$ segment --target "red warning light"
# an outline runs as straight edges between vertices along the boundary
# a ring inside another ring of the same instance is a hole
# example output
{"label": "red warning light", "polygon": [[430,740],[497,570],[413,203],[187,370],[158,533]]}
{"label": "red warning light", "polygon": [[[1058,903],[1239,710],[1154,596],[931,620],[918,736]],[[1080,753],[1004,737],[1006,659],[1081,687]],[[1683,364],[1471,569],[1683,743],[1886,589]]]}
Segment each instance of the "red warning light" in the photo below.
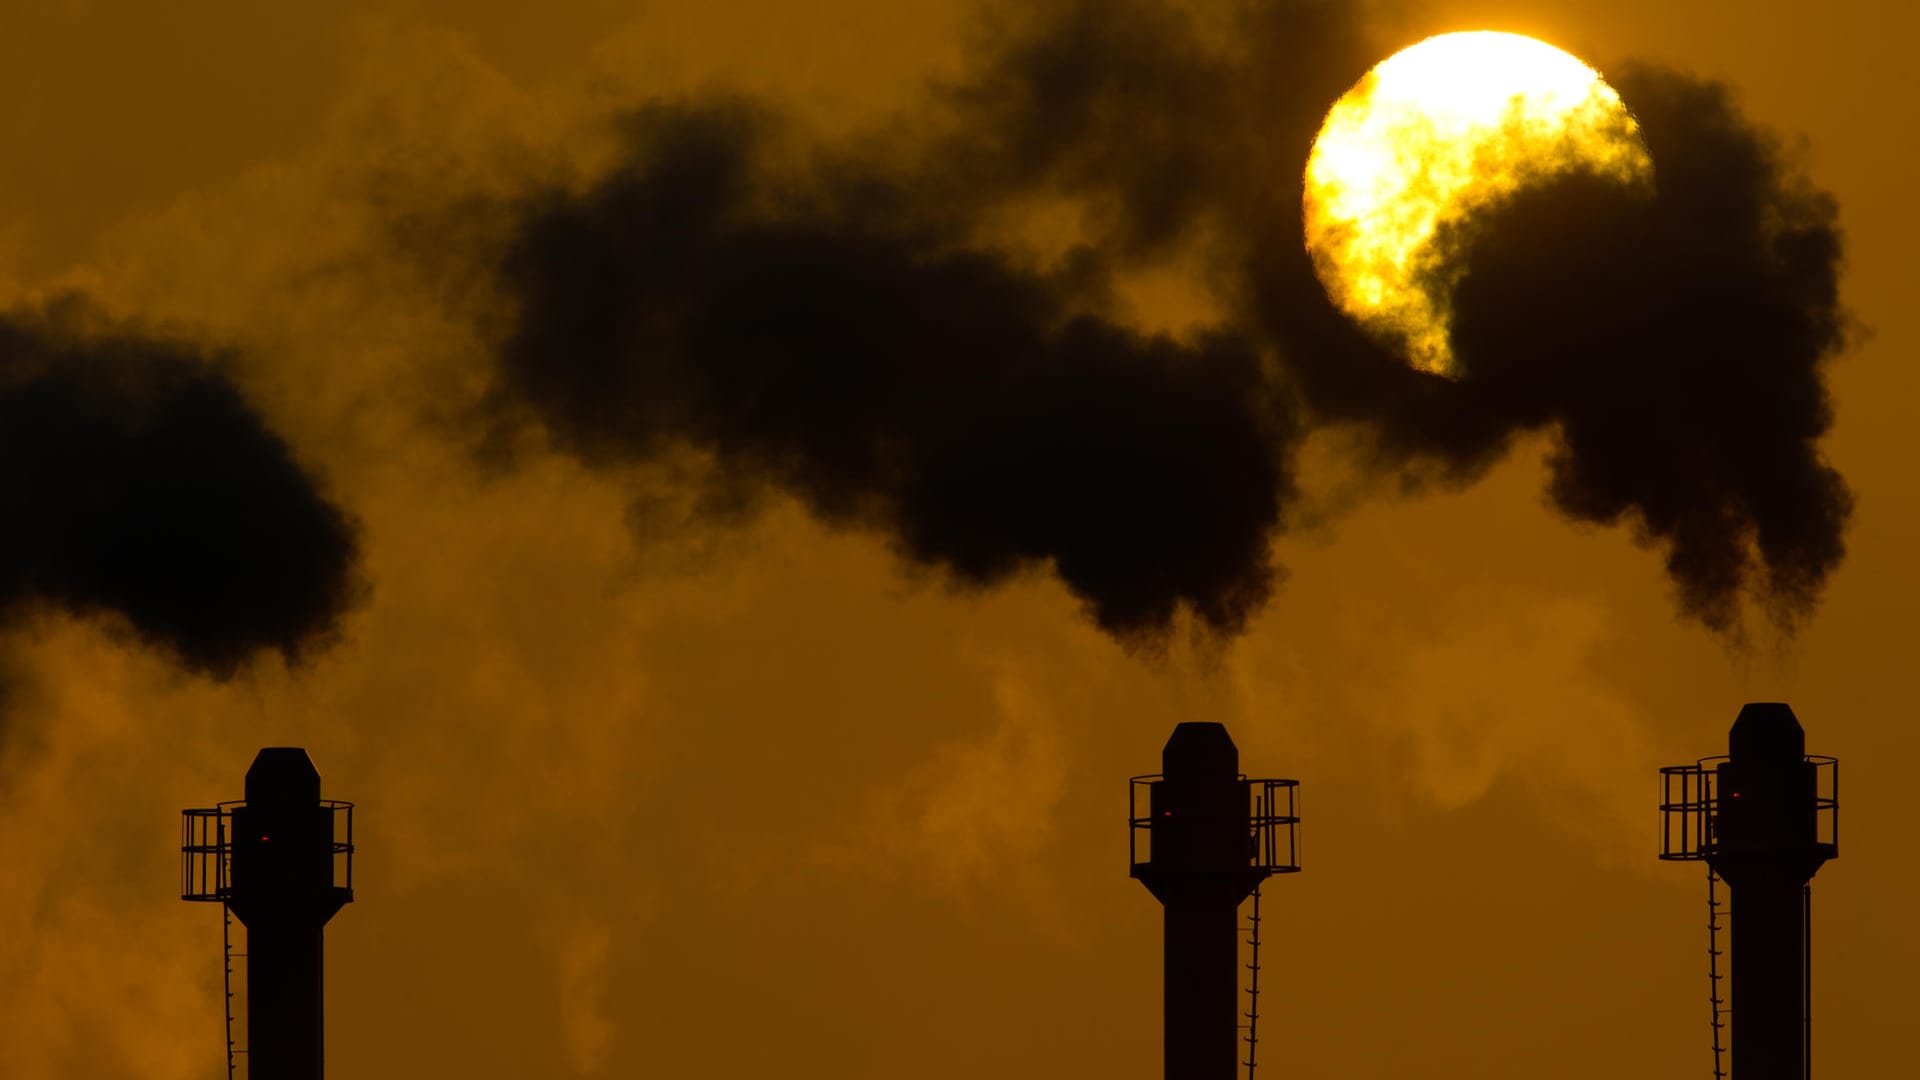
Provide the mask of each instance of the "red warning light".
{"label": "red warning light", "polygon": [[266,835],[262,835],[260,838],[262,842],[268,842],[270,839],[270,837]]}
{"label": "red warning light", "polygon": [[1166,810],[1168,811],[1163,811],[1163,817],[1169,817],[1173,816],[1173,812],[1170,810]]}

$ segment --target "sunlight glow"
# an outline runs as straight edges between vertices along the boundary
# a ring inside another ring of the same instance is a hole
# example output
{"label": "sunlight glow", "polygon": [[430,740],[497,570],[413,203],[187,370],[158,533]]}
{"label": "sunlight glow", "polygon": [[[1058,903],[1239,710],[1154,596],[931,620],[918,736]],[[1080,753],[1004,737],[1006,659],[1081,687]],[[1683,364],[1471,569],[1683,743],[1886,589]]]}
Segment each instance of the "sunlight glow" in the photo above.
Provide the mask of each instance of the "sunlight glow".
{"label": "sunlight glow", "polygon": [[1440,35],[1411,46],[1376,66],[1331,108],[1306,165],[1304,209],[1306,240],[1319,276],[1337,305],[1369,329],[1400,346],[1412,366],[1439,375],[1458,375],[1451,348],[1449,298],[1460,273],[1431,242],[1444,223],[1496,204],[1531,182],[1580,169],[1634,184],[1650,183],[1653,167],[1638,127],[1618,96],[1593,69],[1561,50],[1520,34],[1480,31]]}

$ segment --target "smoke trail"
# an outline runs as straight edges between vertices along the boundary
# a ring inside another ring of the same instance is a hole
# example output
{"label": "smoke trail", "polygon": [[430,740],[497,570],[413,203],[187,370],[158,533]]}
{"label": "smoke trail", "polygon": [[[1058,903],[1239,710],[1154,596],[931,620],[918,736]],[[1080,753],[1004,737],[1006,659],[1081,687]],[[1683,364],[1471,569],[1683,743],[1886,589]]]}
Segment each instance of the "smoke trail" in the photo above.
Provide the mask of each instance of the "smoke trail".
{"label": "smoke trail", "polygon": [[596,462],[641,461],[688,443],[714,453],[725,475],[752,477],[796,493],[825,520],[886,530],[906,557],[983,585],[1046,562],[1107,630],[1129,637],[1164,629],[1182,604],[1213,629],[1236,630],[1272,589],[1268,541],[1290,482],[1283,458],[1295,431],[1246,336],[1221,332],[1188,343],[1134,333],[1100,317],[1098,272],[1046,274],[996,252],[967,248],[885,177],[833,162],[803,180],[766,172],[770,120],[746,108],[652,109],[633,120],[634,157],[583,196],[549,195],[529,209],[503,266],[520,317],[502,352],[496,410],[532,409],[560,445]]}
{"label": "smoke trail", "polygon": [[140,640],[169,652],[190,668],[218,677],[230,676],[256,650],[274,649],[291,659],[329,635],[358,590],[354,528],[222,372],[217,360],[190,346],[110,325],[71,297],[43,309],[0,314],[0,513],[9,525],[0,537],[0,620],[16,620],[45,605],[84,615],[114,613]]}
{"label": "smoke trail", "polygon": [[[1742,597],[1757,599],[1781,629],[1791,631],[1814,609],[1824,582],[1842,559],[1852,497],[1817,445],[1832,423],[1822,369],[1846,344],[1847,321],[1839,302],[1840,239],[1835,201],[1795,171],[1775,140],[1740,117],[1726,88],[1669,71],[1633,65],[1612,80],[1638,118],[1657,168],[1650,198],[1591,177],[1571,176],[1529,191],[1479,217],[1453,223],[1450,241],[1467,273],[1455,296],[1454,342],[1468,376],[1455,384],[1411,376],[1349,339],[1340,349],[1294,349],[1290,369],[1323,415],[1366,419],[1403,460],[1431,455],[1454,469],[1473,470],[1514,431],[1551,431],[1549,501],[1572,520],[1629,525],[1641,543],[1661,550],[1682,612],[1718,632],[1738,634]],[[1270,314],[1277,336],[1299,324]]]}
{"label": "smoke trail", "polygon": [[1822,583],[1841,560],[1851,496],[1816,446],[1832,422],[1820,364],[1844,345],[1846,327],[1838,306],[1839,239],[1836,204],[1784,169],[1779,148],[1740,121],[1724,89],[1654,70],[1630,69],[1617,84],[1638,111],[1661,172],[1655,197],[1643,201],[1591,182],[1568,182],[1531,193],[1467,233],[1468,279],[1455,302],[1466,325],[1460,336],[1482,388],[1507,400],[1514,412],[1548,415],[1559,433],[1549,492],[1554,504],[1571,518],[1606,523],[1629,520],[1647,542],[1662,547],[1684,611],[1718,630],[1735,626],[1741,592],[1756,592],[1788,628],[1815,605]]}
{"label": "smoke trail", "polygon": [[[798,495],[824,520],[883,531],[907,558],[982,585],[1029,566],[1050,566],[1110,632],[1154,636],[1183,608],[1217,631],[1235,631],[1272,591],[1271,545],[1293,496],[1290,458],[1304,427],[1340,423],[1367,435],[1370,467],[1408,482],[1474,480],[1523,432],[1553,436],[1551,502],[1573,519],[1624,524],[1663,553],[1683,614],[1732,634],[1748,594],[1787,629],[1810,612],[1840,555],[1850,499],[1816,447],[1830,423],[1820,368],[1843,344],[1835,209],[1713,85],[1671,72],[1634,68],[1616,86],[1638,115],[1656,163],[1658,193],[1639,201],[1574,178],[1455,227],[1450,236],[1468,272],[1456,298],[1455,348],[1471,376],[1454,382],[1411,370],[1332,308],[1301,245],[1301,168],[1325,108],[1389,49],[1368,7],[1317,0],[1245,8],[1222,29],[1155,0],[1075,1],[999,15],[969,76],[941,89],[882,155],[800,144],[765,115],[740,105],[650,106],[629,127],[628,158],[589,189],[540,191],[520,206],[496,277],[514,318],[498,352],[492,419],[543,427],[559,447],[597,464],[646,461],[687,446],[712,454],[732,484],[771,484]],[[1124,330],[1107,300],[1114,281],[1175,260],[1198,264],[1225,314],[1211,332],[1181,342]],[[1085,211],[1086,241],[1056,265],[1012,253],[990,237],[1010,212],[1044,199],[1068,199]]]}

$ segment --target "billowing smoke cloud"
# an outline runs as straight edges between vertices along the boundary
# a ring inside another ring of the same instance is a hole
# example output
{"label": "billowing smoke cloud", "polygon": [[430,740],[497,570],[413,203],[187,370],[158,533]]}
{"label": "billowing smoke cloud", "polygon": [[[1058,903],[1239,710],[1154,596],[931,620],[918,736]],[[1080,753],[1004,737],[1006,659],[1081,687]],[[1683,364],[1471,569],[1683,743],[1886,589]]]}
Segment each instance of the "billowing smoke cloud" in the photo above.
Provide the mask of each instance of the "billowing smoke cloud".
{"label": "billowing smoke cloud", "polygon": [[[1295,348],[1293,370],[1322,414],[1371,422],[1394,453],[1471,469],[1515,431],[1546,429],[1554,435],[1549,499],[1573,520],[1629,525],[1643,542],[1662,550],[1683,612],[1718,631],[1736,631],[1744,595],[1760,600],[1778,625],[1790,630],[1809,612],[1840,557],[1852,499],[1816,444],[1832,423],[1822,366],[1845,345],[1847,323],[1839,303],[1840,240],[1835,202],[1793,171],[1775,141],[1740,118],[1724,87],[1645,67],[1629,67],[1612,80],[1637,115],[1657,167],[1652,196],[1578,174],[1535,189],[1478,219],[1455,222],[1451,238],[1468,273],[1455,295],[1455,349],[1469,375],[1455,384],[1418,377],[1350,342],[1344,349]],[[1282,337],[1291,328],[1281,315],[1272,325]]]}
{"label": "billowing smoke cloud", "polygon": [[1756,591],[1786,626],[1813,607],[1822,584],[1843,556],[1842,531],[1852,504],[1845,484],[1816,447],[1832,422],[1820,362],[1844,346],[1846,326],[1839,305],[1837,204],[1785,169],[1778,148],[1741,121],[1723,89],[1653,70],[1629,69],[1617,80],[1638,111],[1661,172],[1654,198],[1641,200],[1600,184],[1572,182],[1531,193],[1469,234],[1467,263],[1474,271],[1457,298],[1465,354],[1483,386],[1521,416],[1537,411],[1555,424],[1561,443],[1552,460],[1551,500],[1573,518],[1611,524],[1625,518],[1664,550],[1685,611],[1713,627],[1731,627],[1741,591]]}
{"label": "billowing smoke cloud", "polygon": [[595,462],[646,460],[689,444],[714,454],[722,475],[772,483],[800,496],[825,520],[885,529],[908,559],[942,567],[960,582],[989,583],[1047,562],[1103,627],[1130,638],[1164,629],[1182,604],[1216,630],[1237,630],[1273,586],[1268,544],[1291,481],[1283,462],[1296,428],[1247,335],[1228,331],[1186,342],[1132,332],[1100,316],[1101,270],[1091,262],[1045,273],[1002,253],[970,248],[898,182],[848,163],[826,162],[804,179],[770,172],[771,121],[748,108],[651,109],[633,120],[634,157],[584,196],[552,195],[531,207],[504,263],[503,280],[519,306],[519,320],[502,353],[498,409],[532,408],[561,445]]}
{"label": "billowing smoke cloud", "polygon": [[[1471,482],[1525,432],[1553,436],[1551,502],[1573,519],[1626,524],[1663,552],[1684,613],[1721,632],[1737,632],[1742,598],[1754,597],[1787,629],[1810,611],[1841,553],[1849,496],[1816,447],[1830,423],[1820,368],[1843,344],[1835,208],[1714,85],[1669,72],[1632,68],[1615,83],[1640,120],[1655,161],[1657,193],[1641,197],[1571,178],[1451,230],[1468,272],[1458,292],[1454,347],[1470,374],[1456,382],[1414,371],[1333,310],[1299,239],[1300,173],[1324,110],[1395,42],[1374,37],[1376,14],[1348,2],[1265,3],[1207,27],[1157,0],[1074,2],[1003,16],[969,74],[893,130],[885,153],[806,145],[761,112],[739,105],[650,106],[629,123],[628,157],[589,188],[542,191],[519,205],[496,277],[514,314],[499,354],[491,417],[535,422],[563,449],[601,465],[648,461],[689,448],[711,455],[727,483],[791,491],[825,519],[882,531],[908,559],[984,584],[1029,566],[1049,566],[1111,632],[1153,637],[1183,608],[1215,630],[1234,631],[1272,591],[1271,545],[1293,496],[1290,459],[1304,427],[1337,423],[1364,434],[1371,468],[1414,482]],[[1111,294],[1130,272],[1195,265],[1224,314],[1212,330],[1177,340],[1126,329]],[[1080,207],[1084,242],[1056,261],[1020,255],[995,236],[1012,214],[1051,199]]]}
{"label": "billowing smoke cloud", "polygon": [[81,615],[116,614],[136,636],[198,671],[225,678],[258,650],[277,650],[290,659],[330,635],[357,592],[355,528],[242,396],[216,359],[189,345],[110,325],[80,301],[67,298],[43,310],[17,310],[0,316],[0,514],[8,523],[0,538],[0,619],[14,620],[46,605]]}

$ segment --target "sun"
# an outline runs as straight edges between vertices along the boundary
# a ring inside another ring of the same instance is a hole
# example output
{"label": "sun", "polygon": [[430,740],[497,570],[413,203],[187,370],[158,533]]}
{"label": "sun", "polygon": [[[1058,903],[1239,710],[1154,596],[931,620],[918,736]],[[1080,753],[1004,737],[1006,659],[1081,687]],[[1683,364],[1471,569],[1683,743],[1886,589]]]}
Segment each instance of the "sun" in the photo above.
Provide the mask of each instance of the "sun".
{"label": "sun", "polygon": [[1432,241],[1443,224],[1497,204],[1531,182],[1582,170],[1637,185],[1651,182],[1652,163],[1636,123],[1615,91],[1590,66],[1551,45],[1518,34],[1479,31],[1438,35],[1410,47],[1379,63],[1332,107],[1314,144],[1305,172],[1304,216],[1306,243],[1319,276],[1336,305],[1371,331],[1403,350],[1410,365],[1449,378],[1459,374],[1450,342],[1450,296],[1461,272]]}

